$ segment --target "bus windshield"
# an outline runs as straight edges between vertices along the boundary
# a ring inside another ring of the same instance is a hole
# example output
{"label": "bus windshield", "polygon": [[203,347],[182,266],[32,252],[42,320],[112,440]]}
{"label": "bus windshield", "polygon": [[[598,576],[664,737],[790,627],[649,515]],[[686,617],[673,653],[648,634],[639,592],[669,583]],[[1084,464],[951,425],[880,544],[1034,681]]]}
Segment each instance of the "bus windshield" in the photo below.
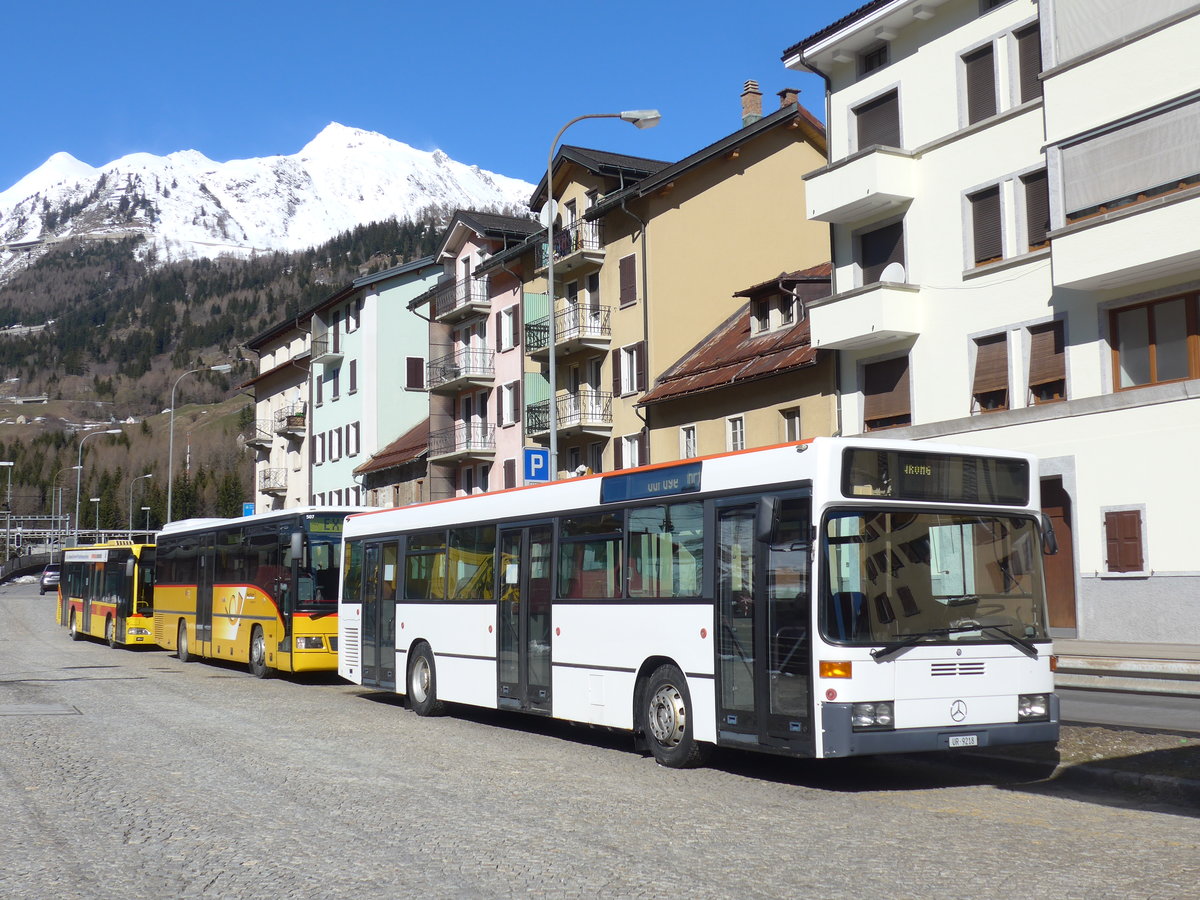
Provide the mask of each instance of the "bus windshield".
{"label": "bus windshield", "polygon": [[308,570],[301,569],[298,585],[299,593],[299,602],[302,607],[312,606],[329,607],[336,605],[339,576],[339,567],[340,540],[326,535],[310,535],[308,546]]}
{"label": "bus windshield", "polygon": [[919,640],[998,643],[1046,639],[1047,635],[1039,537],[1035,520],[1026,516],[872,509],[835,511],[826,518],[822,540],[827,576],[824,583],[819,626],[824,637],[831,642],[854,644],[910,644]]}

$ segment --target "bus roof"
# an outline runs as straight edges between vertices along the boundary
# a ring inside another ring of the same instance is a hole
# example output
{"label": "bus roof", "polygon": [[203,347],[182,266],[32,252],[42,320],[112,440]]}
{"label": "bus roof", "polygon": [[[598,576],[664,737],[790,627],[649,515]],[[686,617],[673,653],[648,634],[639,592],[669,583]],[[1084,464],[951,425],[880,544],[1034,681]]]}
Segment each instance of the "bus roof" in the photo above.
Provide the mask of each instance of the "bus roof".
{"label": "bus roof", "polygon": [[178,520],[164,525],[159,534],[170,535],[200,531],[229,526],[257,524],[309,515],[348,515],[354,513],[361,513],[369,509],[364,507],[337,507],[304,506],[270,511],[245,517],[223,518],[198,518]]}

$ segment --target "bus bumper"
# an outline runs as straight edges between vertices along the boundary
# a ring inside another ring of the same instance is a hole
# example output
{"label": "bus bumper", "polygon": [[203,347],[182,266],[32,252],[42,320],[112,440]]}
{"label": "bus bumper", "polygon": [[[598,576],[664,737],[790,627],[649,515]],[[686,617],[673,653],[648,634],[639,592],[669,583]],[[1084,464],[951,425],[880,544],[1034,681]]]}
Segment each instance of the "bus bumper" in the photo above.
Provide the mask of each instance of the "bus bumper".
{"label": "bus bumper", "polygon": [[851,724],[851,703],[825,703],[821,706],[824,757],[840,757],[982,748],[1026,744],[1055,744],[1059,737],[1059,697],[1051,693],[1048,720],[1026,722],[992,723],[972,725],[871,731],[853,731]]}

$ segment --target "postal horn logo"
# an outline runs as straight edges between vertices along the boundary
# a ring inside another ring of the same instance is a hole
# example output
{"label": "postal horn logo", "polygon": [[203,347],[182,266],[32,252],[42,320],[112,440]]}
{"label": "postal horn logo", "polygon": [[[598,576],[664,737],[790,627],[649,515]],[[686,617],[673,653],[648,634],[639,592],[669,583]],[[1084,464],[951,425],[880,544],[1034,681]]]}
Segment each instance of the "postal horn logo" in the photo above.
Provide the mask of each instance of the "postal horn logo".
{"label": "postal horn logo", "polygon": [[959,699],[951,703],[950,712],[951,718],[956,722],[961,722],[966,718],[968,711],[967,706],[963,700]]}

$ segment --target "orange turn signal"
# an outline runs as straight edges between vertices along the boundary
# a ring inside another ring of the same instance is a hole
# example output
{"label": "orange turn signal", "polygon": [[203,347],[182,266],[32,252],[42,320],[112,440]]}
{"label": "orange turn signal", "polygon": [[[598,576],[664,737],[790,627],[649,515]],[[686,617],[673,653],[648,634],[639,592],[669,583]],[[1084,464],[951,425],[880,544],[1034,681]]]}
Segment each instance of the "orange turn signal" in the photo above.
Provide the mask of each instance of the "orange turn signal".
{"label": "orange turn signal", "polygon": [[852,661],[828,661],[822,660],[819,664],[819,672],[821,678],[852,678]]}
{"label": "orange turn signal", "polygon": [[1056,672],[1058,667],[1058,657],[1055,653],[1049,657],[1049,667],[1051,672]]}

